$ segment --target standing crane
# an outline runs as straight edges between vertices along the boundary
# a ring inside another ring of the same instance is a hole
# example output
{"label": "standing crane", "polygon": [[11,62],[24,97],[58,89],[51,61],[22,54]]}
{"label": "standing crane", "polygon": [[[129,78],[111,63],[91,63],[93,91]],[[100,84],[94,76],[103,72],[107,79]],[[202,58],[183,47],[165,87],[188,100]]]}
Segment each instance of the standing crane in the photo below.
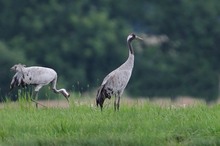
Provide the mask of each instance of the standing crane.
{"label": "standing crane", "polygon": [[143,40],[142,38],[132,33],[127,37],[127,42],[129,51],[129,55],[126,61],[119,67],[108,74],[104,79],[102,83],[97,92],[96,103],[98,107],[100,105],[102,111],[104,101],[106,98],[110,99],[113,94],[115,97],[114,104],[114,108],[115,110],[119,110],[120,98],[123,93],[124,90],[128,83],[131,76],[134,64],[134,53],[133,48],[131,42],[135,39]]}
{"label": "standing crane", "polygon": [[25,65],[19,64],[15,64],[11,69],[11,70],[16,72],[16,73],[13,77],[10,86],[10,90],[17,86],[21,86],[24,87],[28,85],[34,85],[35,87],[33,92],[33,96],[35,100],[31,99],[36,103],[36,106],[37,108],[39,103],[37,101],[38,97],[38,93],[40,89],[44,86],[49,84],[50,82],[52,88],[55,93],[61,93],[67,100],[69,103],[68,97],[71,95],[65,90],[67,89],[56,89],[57,79],[57,74],[53,69],[44,67],[36,66],[26,67]]}

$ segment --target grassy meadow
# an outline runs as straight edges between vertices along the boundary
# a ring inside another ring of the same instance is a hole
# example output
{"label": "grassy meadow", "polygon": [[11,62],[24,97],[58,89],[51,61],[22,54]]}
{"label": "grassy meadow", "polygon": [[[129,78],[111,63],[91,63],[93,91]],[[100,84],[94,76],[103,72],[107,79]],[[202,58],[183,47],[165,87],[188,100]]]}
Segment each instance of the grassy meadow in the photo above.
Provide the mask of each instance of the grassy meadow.
{"label": "grassy meadow", "polygon": [[195,146],[206,145],[220,145],[220,106],[218,105],[208,106],[203,103],[198,103],[194,105],[184,107],[168,105],[162,106],[146,100],[140,101],[136,100],[128,101],[122,98],[120,111],[116,112],[113,110],[112,103],[114,101],[107,101],[103,111],[101,112],[94,104],[91,100],[87,102],[83,101],[72,101],[68,107],[53,107],[36,109],[34,105],[29,101],[20,100],[18,103],[9,102],[3,103],[0,110],[0,145],[13,145],[18,146],[33,145],[31,146],[40,145],[52,146],[69,145],[92,145],[96,146],[119,145],[133,146],[144,145],[181,146],[190,145]]}

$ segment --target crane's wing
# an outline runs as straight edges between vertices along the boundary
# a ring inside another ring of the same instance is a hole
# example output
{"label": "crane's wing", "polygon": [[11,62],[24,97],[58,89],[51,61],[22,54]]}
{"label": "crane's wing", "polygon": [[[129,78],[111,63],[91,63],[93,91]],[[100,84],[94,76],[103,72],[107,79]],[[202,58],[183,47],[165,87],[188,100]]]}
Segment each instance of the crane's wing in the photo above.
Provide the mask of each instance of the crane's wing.
{"label": "crane's wing", "polygon": [[108,88],[108,85],[109,81],[113,79],[114,77],[115,71],[113,71],[110,73],[104,78],[102,83],[100,87],[98,89],[97,94],[96,98],[97,96],[97,99],[100,99],[111,98],[111,96],[112,92],[113,94],[112,89],[111,90],[109,86]]}
{"label": "crane's wing", "polygon": [[115,70],[111,72],[103,79],[102,85],[104,85],[108,82],[106,81],[112,80],[109,78],[113,78],[117,71],[118,70]]}
{"label": "crane's wing", "polygon": [[114,70],[105,77],[101,85],[98,90],[97,95],[98,98],[102,97],[109,98],[114,94],[118,92],[122,93],[127,84],[129,80],[131,75],[131,71],[127,70]]}

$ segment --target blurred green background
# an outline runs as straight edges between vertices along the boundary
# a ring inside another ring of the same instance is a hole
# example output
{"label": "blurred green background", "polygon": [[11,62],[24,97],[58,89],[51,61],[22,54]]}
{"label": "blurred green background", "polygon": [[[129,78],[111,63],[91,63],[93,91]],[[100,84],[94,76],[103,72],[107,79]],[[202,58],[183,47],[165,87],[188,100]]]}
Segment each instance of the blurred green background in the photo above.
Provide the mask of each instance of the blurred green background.
{"label": "blurred green background", "polygon": [[190,96],[198,98],[203,98],[209,101],[217,98],[219,93],[220,53],[219,45],[220,37],[220,0],[145,0],[131,1],[95,0],[91,1],[87,0],[78,0],[74,1],[68,0],[0,0],[0,89],[1,99],[7,96],[15,97],[9,94],[9,84],[14,73],[10,72],[10,67],[17,63],[22,63],[28,66],[36,65],[50,67],[56,70],[59,76],[58,83],[58,87],[64,87],[73,92],[80,92],[95,91],[107,74],[125,61],[128,54],[126,39],[129,33],[133,32],[144,38],[144,42],[134,41],[135,55],[135,65],[131,79],[127,87],[126,92],[133,97],[163,97]]}

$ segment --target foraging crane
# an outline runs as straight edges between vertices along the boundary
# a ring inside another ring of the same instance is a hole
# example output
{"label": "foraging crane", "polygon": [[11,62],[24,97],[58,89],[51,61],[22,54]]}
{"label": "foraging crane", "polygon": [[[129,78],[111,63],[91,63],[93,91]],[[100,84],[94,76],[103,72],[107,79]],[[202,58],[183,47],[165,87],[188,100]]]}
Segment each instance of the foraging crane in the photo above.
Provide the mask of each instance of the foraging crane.
{"label": "foraging crane", "polygon": [[126,61],[119,67],[108,74],[104,79],[102,83],[97,92],[96,102],[97,106],[100,105],[102,111],[104,101],[106,98],[110,99],[112,95],[115,95],[114,106],[115,111],[116,109],[119,110],[120,98],[131,76],[134,64],[134,53],[133,48],[131,42],[135,39],[143,40],[143,39],[132,33],[127,38],[127,42],[129,51],[129,55]]}
{"label": "foraging crane", "polygon": [[16,72],[16,73],[13,77],[10,85],[10,89],[12,89],[17,86],[21,86],[24,87],[28,85],[34,85],[35,87],[33,94],[33,96],[35,99],[36,100],[31,99],[36,103],[36,106],[37,108],[39,103],[36,101],[38,97],[38,93],[40,89],[44,86],[49,84],[50,82],[52,88],[55,93],[62,93],[62,94],[67,100],[69,103],[68,97],[71,95],[64,89],[56,89],[57,78],[57,74],[53,69],[44,67],[37,66],[27,67],[24,65],[20,64],[16,64],[10,69],[12,70]]}

